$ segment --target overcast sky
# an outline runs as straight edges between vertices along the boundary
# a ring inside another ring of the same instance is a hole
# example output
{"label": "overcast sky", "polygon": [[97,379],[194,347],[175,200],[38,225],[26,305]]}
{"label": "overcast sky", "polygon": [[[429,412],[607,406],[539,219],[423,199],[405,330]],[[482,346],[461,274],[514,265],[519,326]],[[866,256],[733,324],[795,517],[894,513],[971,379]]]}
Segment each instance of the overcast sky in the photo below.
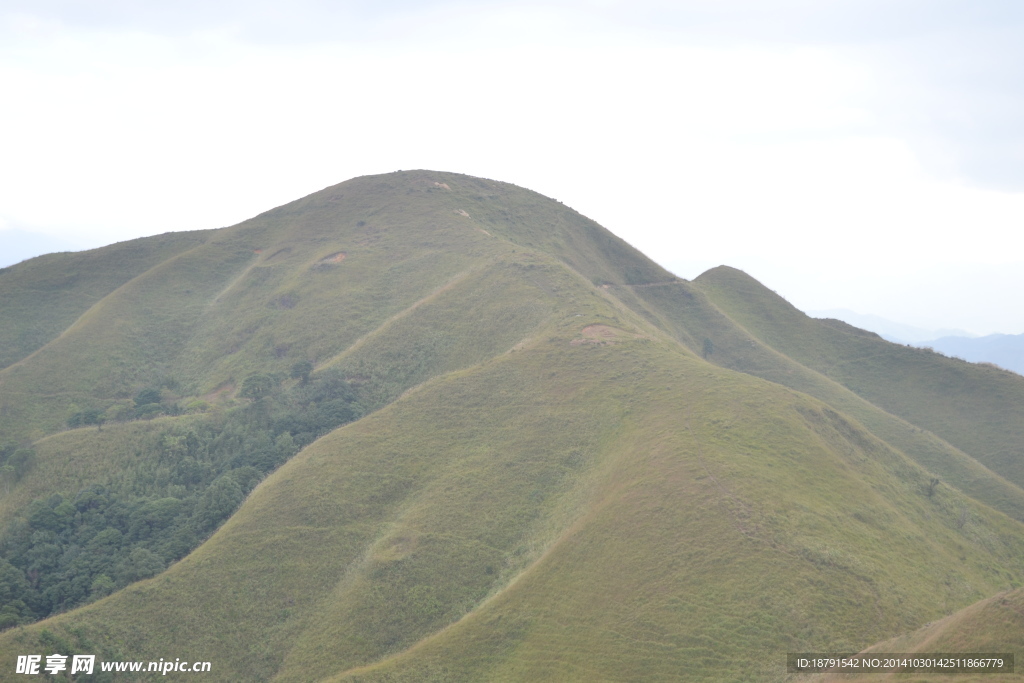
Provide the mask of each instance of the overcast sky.
{"label": "overcast sky", "polygon": [[0,246],[18,230],[85,247],[161,232],[226,226],[353,176],[416,168],[448,170],[509,181],[552,196],[603,224],[685,278],[722,263],[740,267],[803,309],[847,308],[923,327],[1024,333],[1024,2],[977,0],[565,0],[561,2],[269,1],[0,0]]}

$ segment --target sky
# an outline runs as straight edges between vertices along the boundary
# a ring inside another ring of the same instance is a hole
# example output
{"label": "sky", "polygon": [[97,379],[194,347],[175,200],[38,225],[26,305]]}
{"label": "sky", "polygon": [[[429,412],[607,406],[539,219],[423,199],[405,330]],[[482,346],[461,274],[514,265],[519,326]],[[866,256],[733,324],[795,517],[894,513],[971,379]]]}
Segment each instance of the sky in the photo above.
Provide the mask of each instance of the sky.
{"label": "sky", "polygon": [[1024,2],[975,0],[568,0],[548,2],[365,0],[180,0],[170,4],[127,0],[0,0],[0,264],[17,242],[34,251],[90,247],[162,232],[222,227],[355,176],[426,167],[498,179],[540,191],[589,216],[686,279],[721,263],[741,268],[803,310],[848,309],[926,328],[958,328],[975,334],[1024,332]]}

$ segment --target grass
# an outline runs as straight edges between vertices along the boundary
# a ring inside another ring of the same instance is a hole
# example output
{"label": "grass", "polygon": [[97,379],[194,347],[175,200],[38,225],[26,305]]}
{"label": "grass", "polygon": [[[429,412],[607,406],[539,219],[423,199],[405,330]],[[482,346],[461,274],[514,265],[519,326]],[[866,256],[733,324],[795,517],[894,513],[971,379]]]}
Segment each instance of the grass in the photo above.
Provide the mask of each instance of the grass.
{"label": "grass", "polygon": [[40,256],[0,270],[0,317],[5,323],[0,329],[0,369],[26,357],[57,337],[95,304],[118,288],[166,259],[202,243],[214,231],[196,231],[185,233],[172,233],[129,241],[80,253],[62,253]]}
{"label": "grass", "polygon": [[[867,651],[872,652],[925,653],[954,653],[963,652],[992,653],[1013,653],[1019,656],[1024,649],[1024,590],[1003,592],[975,603],[953,614],[928,624],[917,630],[874,645]],[[949,676],[910,674],[899,674],[858,675],[858,680],[875,681],[894,680],[920,682],[931,680],[950,680]],[[1017,662],[1015,674],[1001,674],[994,678],[992,674],[980,675],[958,674],[954,680],[976,683],[993,680],[1024,680]],[[838,676],[824,675],[808,679],[828,681],[841,680]]]}
{"label": "grass", "polygon": [[[941,479],[945,486],[952,486],[1018,520],[1024,520],[1024,490],[1018,485],[997,474],[963,451],[923,428],[882,409],[827,375],[802,364],[770,346],[726,314],[712,302],[702,288],[690,283],[679,282],[661,286],[637,288],[612,288],[615,294],[643,313],[649,320],[698,353],[703,352],[703,340],[710,340],[713,351],[707,358],[712,363],[760,377],[811,395],[829,404],[836,410],[857,420],[875,435],[901,451]],[[761,292],[765,298],[763,310],[778,320],[782,314],[772,312],[772,305],[782,308],[789,307],[773,294]],[[797,322],[787,319],[785,324],[814,326],[818,323],[798,312],[793,315]],[[1013,431],[1001,435],[1005,443],[1013,444]],[[922,392],[918,397],[925,402],[928,396]]]}
{"label": "grass", "polygon": [[[851,423],[834,423],[820,404],[771,388],[752,401],[751,381],[723,372],[700,371],[698,362],[660,360],[656,380],[649,374],[634,375],[633,392],[618,392],[623,419],[583,487],[589,492],[574,520],[504,589],[446,630],[438,631],[401,654],[369,666],[358,666],[337,680],[674,680],[741,680],[781,678],[784,657],[763,668],[778,653],[806,646],[841,649],[872,641],[871,632],[897,631],[970,600],[981,583],[1008,579],[986,569],[994,552],[1013,565],[1022,560],[1017,524],[979,506],[977,523],[993,532],[956,530],[950,511],[967,500],[959,498],[928,499],[920,489],[925,473]],[[621,371],[612,358],[620,349],[599,349],[601,367]],[[681,386],[668,388],[661,382],[675,378]],[[780,422],[779,404],[790,405]]]}
{"label": "grass", "polygon": [[62,428],[70,413],[87,408],[105,409],[117,400],[132,397],[142,388],[152,386],[167,378],[176,358],[188,352],[188,343],[206,308],[206,300],[222,287],[227,275],[244,265],[253,255],[233,244],[205,243],[162,262],[95,304],[63,333],[25,359],[0,371],[0,440],[11,442],[28,438],[35,439]]}
{"label": "grass", "polygon": [[932,351],[893,344],[874,336],[808,317],[741,271],[723,267],[705,273],[694,282],[723,312],[773,349],[836,381],[886,411],[939,436],[1017,486],[1024,486],[1024,423],[1019,419],[1024,406],[1024,381],[1015,373],[946,357]]}

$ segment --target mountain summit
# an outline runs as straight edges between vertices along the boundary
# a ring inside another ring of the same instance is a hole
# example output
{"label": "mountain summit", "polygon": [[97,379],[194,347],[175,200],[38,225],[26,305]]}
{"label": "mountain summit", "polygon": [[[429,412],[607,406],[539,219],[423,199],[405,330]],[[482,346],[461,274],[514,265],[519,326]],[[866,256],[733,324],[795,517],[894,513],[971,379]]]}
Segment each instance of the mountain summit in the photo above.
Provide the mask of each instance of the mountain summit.
{"label": "mountain summit", "polygon": [[0,680],[14,679],[17,654],[86,653],[105,661],[211,661],[210,681],[786,680],[786,652],[851,652],[908,633],[980,601],[995,611],[1024,581],[1024,465],[1021,454],[1024,377],[893,344],[843,323],[810,319],[741,271],[719,267],[690,282],[679,279],[600,226],[552,199],[505,183],[442,172],[414,171],[352,179],[223,230],[167,234],[85,252],[43,256],[0,270],[0,442],[5,460],[0,571]]}

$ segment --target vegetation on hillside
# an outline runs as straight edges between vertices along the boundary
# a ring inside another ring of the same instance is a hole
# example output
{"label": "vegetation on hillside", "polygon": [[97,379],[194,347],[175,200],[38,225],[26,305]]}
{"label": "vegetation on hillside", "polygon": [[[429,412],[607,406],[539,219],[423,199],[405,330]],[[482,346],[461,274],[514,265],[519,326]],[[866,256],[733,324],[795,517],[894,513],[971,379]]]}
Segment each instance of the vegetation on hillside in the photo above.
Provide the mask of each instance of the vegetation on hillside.
{"label": "vegetation on hillside", "polygon": [[[244,381],[239,396],[252,400],[219,416],[178,425],[173,422],[155,432],[143,443],[134,467],[121,476],[63,493],[56,492],[34,500],[18,511],[0,539],[0,629],[27,623],[102,597],[137,580],[152,577],[190,552],[235,511],[240,503],[260,480],[318,437],[362,414],[359,390],[335,371],[327,371],[310,378],[307,363],[294,366],[300,382],[283,388],[279,377],[253,374]],[[33,450],[8,448],[2,472],[16,483],[32,466],[36,456]],[[132,417],[149,417],[172,408],[161,404],[157,390],[140,391]]]}
{"label": "vegetation on hillside", "polygon": [[123,285],[174,255],[187,251],[201,244],[213,231],[197,231],[182,233],[173,233],[128,241],[84,252],[51,254],[34,258],[0,270],[0,319],[4,323],[0,328],[0,368],[4,368],[26,357],[57,337],[95,304]]}
{"label": "vegetation on hillside", "polygon": [[694,283],[709,296],[718,308],[771,348],[839,383],[879,407],[939,436],[1019,487],[1024,487],[1024,383],[1019,375],[993,367],[972,364],[962,360],[948,358],[930,350],[894,344],[847,326],[838,326],[809,317],[746,274],[732,268],[720,267],[701,275]]}
{"label": "vegetation on hillside", "polygon": [[[913,653],[925,656],[929,653],[1010,653],[1018,660],[1024,648],[1024,588],[1011,591],[1001,592],[936,621],[927,623],[919,629],[873,645],[865,651],[879,653]],[[990,674],[942,676],[942,680],[954,680],[958,683],[983,683],[994,680],[1005,681],[1024,681],[1024,673],[1020,669],[1020,661],[1015,661],[1015,674]],[[898,680],[919,683],[936,679],[935,675],[913,674],[875,674],[871,675],[858,675],[857,680],[870,682]],[[808,678],[813,681],[835,681],[848,680],[849,676],[827,674]]]}

